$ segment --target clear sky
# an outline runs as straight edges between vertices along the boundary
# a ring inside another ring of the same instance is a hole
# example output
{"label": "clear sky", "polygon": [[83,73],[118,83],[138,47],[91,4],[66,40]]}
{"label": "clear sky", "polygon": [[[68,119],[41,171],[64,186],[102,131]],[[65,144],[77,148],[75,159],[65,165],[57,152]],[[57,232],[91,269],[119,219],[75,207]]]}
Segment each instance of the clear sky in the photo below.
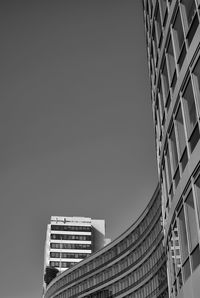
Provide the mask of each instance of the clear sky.
{"label": "clear sky", "polygon": [[0,17],[1,43],[0,135],[1,149],[0,185],[1,211],[0,218],[1,233],[0,274],[0,298],[37,298],[41,296],[42,286],[43,255],[46,227],[51,215],[84,216],[106,220],[107,230],[107,237],[115,238],[136,220],[154,192],[157,184],[157,174],[154,137],[144,31],[142,5],[140,0],[105,0],[23,1],[5,0],[1,2]]}

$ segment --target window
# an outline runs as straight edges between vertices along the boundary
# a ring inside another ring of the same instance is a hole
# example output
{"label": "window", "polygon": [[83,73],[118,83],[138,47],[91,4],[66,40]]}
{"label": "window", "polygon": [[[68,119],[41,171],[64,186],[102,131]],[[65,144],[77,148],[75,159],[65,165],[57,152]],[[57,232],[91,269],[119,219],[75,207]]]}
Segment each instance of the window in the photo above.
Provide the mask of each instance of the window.
{"label": "window", "polygon": [[187,280],[191,273],[190,267],[189,258],[188,258],[183,266],[183,270],[184,280],[185,282]]}
{"label": "window", "polygon": [[169,151],[167,146],[166,151],[166,156],[165,154],[166,158],[166,163],[165,161],[167,172],[167,178],[168,186],[168,190],[171,191],[172,181],[171,167],[170,160]]}
{"label": "window", "polygon": [[192,253],[191,257],[192,265],[192,269],[193,271],[199,266],[200,262],[200,252],[199,245],[197,245],[197,246]]}
{"label": "window", "polygon": [[167,16],[167,0],[160,0],[160,6],[162,18],[163,23],[164,27],[166,22]]}
{"label": "window", "polygon": [[164,110],[164,102],[162,89],[161,84],[161,82],[159,78],[158,89],[158,99],[159,103],[158,107],[159,105],[160,115],[160,119],[162,120],[162,124],[164,124],[164,117],[165,119]]}
{"label": "window", "polygon": [[199,227],[197,228],[200,228],[200,176],[199,176],[195,183],[195,193],[197,208],[198,217]]}
{"label": "window", "polygon": [[[174,88],[174,87],[176,83],[176,78],[177,80],[176,73],[175,64],[173,48],[172,41],[170,37],[170,39],[167,47],[166,54],[168,65],[168,69],[170,78],[170,82],[173,88]],[[173,83],[172,81],[173,79]],[[175,79],[175,83],[174,81]]]}
{"label": "window", "polygon": [[178,155],[177,150],[176,139],[175,134],[174,127],[172,127],[171,132],[169,137],[171,150],[172,156],[173,174],[176,170],[178,165]]}
{"label": "window", "polygon": [[159,8],[157,4],[157,6],[155,16],[155,24],[156,30],[157,42],[158,48],[161,43],[162,33],[161,19],[160,16]]}
{"label": "window", "polygon": [[183,97],[185,101],[185,111],[186,115],[187,127],[188,135],[190,135],[196,123],[197,119],[196,111],[195,106],[194,96],[192,86],[191,81],[190,79],[187,85],[186,89],[183,95]]}
{"label": "window", "polygon": [[181,0],[181,4],[182,12],[184,21],[185,29],[186,27],[186,32],[187,32],[192,21],[194,17],[196,10],[195,0],[189,0],[191,1],[185,0]]}
{"label": "window", "polygon": [[[177,12],[177,13],[173,26],[173,34],[174,38],[175,50],[178,58],[180,55],[181,51],[183,47],[184,41],[184,36],[182,24],[180,13],[179,9]],[[182,62],[180,66],[181,68],[182,64]]]}
{"label": "window", "polygon": [[51,225],[51,230],[64,231],[82,231],[91,232],[91,226],[76,226],[60,225]]}
{"label": "window", "polygon": [[198,242],[198,232],[197,228],[195,211],[193,195],[192,191],[191,190],[185,202],[187,219],[187,224],[188,238],[190,251],[192,251],[197,244]]}
{"label": "window", "polygon": [[178,216],[179,230],[180,234],[181,248],[181,252],[182,262],[184,262],[188,255],[188,242],[187,237],[186,228],[184,212],[183,206]]}
{"label": "window", "polygon": [[91,236],[87,235],[74,235],[58,234],[51,234],[51,239],[64,240],[82,240],[87,241],[91,240]]}
{"label": "window", "polygon": [[193,79],[195,87],[196,94],[196,98],[198,99],[199,108],[200,106],[200,58],[199,58],[195,66],[193,73]]}
{"label": "window", "polygon": [[189,45],[190,45],[197,30],[199,23],[198,17],[196,13],[194,18],[187,34],[187,40]]}
{"label": "window", "polygon": [[153,53],[155,66],[157,64],[158,58],[158,54],[157,41],[156,39],[155,26],[153,22],[152,37]]}
{"label": "window", "polygon": [[186,141],[184,128],[183,117],[181,107],[181,105],[179,105],[179,107],[175,116],[175,126],[177,131],[178,141],[177,139],[179,156],[181,163],[182,171],[184,171],[186,165],[188,160],[186,144]]}
{"label": "window", "polygon": [[[200,136],[199,135],[199,129],[197,125],[197,115],[196,111],[194,95],[191,81],[190,79],[183,94],[184,104],[184,109],[186,121],[187,134],[190,139],[189,142],[190,142],[190,146],[191,152],[192,152],[198,141]],[[194,129],[195,127],[195,131]]]}
{"label": "window", "polygon": [[163,66],[161,73],[162,86],[163,90],[164,98],[165,105],[167,105],[166,102],[168,97],[169,89],[169,83],[167,71],[166,62],[165,60]]}
{"label": "window", "polygon": [[60,258],[60,253],[58,252],[50,252],[50,257],[53,258]]}

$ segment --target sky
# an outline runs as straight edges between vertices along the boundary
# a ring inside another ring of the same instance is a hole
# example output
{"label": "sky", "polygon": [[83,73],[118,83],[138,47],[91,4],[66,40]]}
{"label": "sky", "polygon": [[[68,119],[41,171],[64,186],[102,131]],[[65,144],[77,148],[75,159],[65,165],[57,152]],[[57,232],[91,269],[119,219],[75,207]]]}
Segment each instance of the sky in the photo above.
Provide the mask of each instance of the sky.
{"label": "sky", "polygon": [[0,159],[0,197],[1,201],[0,216],[1,235],[0,274],[0,298],[40,298],[42,291],[43,259],[46,228],[51,215],[72,216],[82,216],[106,220],[106,236],[113,240],[137,219],[151,197],[157,185],[157,177],[156,158],[145,40],[142,7],[141,0],[105,0],[25,1],[3,0],[0,5],[1,62],[0,75],[1,82],[0,99]]}

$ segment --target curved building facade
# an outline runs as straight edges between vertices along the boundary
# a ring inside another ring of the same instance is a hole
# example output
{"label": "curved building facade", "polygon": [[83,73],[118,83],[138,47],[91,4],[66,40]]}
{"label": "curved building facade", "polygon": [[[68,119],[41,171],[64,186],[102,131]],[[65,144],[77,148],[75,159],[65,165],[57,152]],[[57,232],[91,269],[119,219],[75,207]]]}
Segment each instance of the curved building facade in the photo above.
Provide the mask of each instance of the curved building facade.
{"label": "curved building facade", "polygon": [[200,243],[200,12],[200,0],[143,0],[144,17],[147,47],[148,62],[151,86],[151,96],[156,138],[156,147],[159,177],[162,195],[162,210],[164,230],[164,241],[167,253],[168,284],[170,297],[183,297],[198,298],[200,294],[200,251],[199,247]]}
{"label": "curved building facade", "polygon": [[166,257],[163,247],[163,237],[161,203],[159,187],[157,188],[150,202],[137,221],[121,235],[115,240],[100,250],[58,276],[49,284],[45,292],[44,298],[98,298],[121,297],[137,298],[154,297],[164,298],[168,297],[167,282]]}

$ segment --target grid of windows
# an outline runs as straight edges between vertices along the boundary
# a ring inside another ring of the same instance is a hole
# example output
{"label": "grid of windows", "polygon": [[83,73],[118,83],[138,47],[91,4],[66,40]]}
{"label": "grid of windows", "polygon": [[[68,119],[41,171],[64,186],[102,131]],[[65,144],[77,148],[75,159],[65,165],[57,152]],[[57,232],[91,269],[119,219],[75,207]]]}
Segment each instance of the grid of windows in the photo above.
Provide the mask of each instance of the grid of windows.
{"label": "grid of windows", "polygon": [[50,261],[50,266],[57,268],[69,268],[75,265],[77,263],[75,262],[64,262],[54,261]]}
{"label": "grid of windows", "polygon": [[[153,48],[154,38],[154,26],[156,27],[160,37],[163,32],[167,31],[166,37],[163,41],[162,52],[159,49],[159,68],[151,67],[149,71],[157,75],[156,84],[151,85],[155,92],[153,92],[155,99],[155,106],[154,115],[156,130],[157,149],[160,177],[162,185],[163,195],[163,202],[165,202],[165,210],[164,219],[166,220],[169,213],[169,210],[177,187],[180,181],[189,160],[200,139],[200,121],[199,123],[200,107],[199,101],[200,95],[200,57],[194,65],[189,66],[185,70],[184,84],[177,84],[177,78],[181,73],[181,69],[187,54],[190,51],[191,35],[193,39],[199,26],[199,21],[198,2],[195,0],[188,1],[184,0],[178,1],[173,6],[174,12],[170,12],[172,2],[160,0],[153,3],[154,12],[154,22],[146,22],[147,18],[153,18],[149,8],[149,1],[144,1],[145,21],[148,48]],[[169,21],[170,25],[165,26],[164,18],[172,17]],[[149,62],[154,56],[154,62],[157,59],[153,52],[149,54]],[[176,85],[180,88],[174,98],[174,92]],[[173,111],[169,113],[169,109],[172,103],[173,98]],[[168,122],[168,127],[166,127],[166,120],[170,115],[171,119]],[[157,21],[162,19],[164,22]]]}
{"label": "grid of windows", "polygon": [[[162,194],[162,208],[165,237],[164,242],[167,248],[168,262],[168,277],[170,288],[170,298],[176,297],[182,291],[187,280],[192,277],[200,262],[199,244],[200,246],[199,205],[200,198],[199,187],[199,178],[196,178],[200,164],[200,51],[199,47],[200,25],[200,0],[143,0],[144,16],[150,77],[152,92],[152,103],[156,136],[157,158]],[[155,42],[157,42],[157,52],[153,50]],[[160,39],[155,40],[155,33]],[[150,63],[153,59],[154,64]]]}
{"label": "grid of windows", "polygon": [[189,187],[176,209],[175,214],[176,215],[170,226],[170,232],[168,236],[168,243],[167,250],[169,263],[170,277],[170,290],[172,295],[176,296],[179,292],[184,284],[190,276],[195,269],[199,266],[200,262],[200,251],[198,235],[199,223],[199,209],[198,205],[199,199],[199,187],[200,175],[197,179],[191,178]]}
{"label": "grid of windows", "polygon": [[[167,285],[166,274],[166,261],[162,242],[163,238],[161,219],[161,204],[159,190],[157,189],[147,208],[135,224],[113,244],[112,243],[107,246],[101,251],[94,254],[60,276],[47,290],[45,294],[45,298],[56,297],[56,298],[95,297],[117,297],[123,293],[127,293],[131,297],[145,297],[146,293],[153,296],[157,294],[164,295],[159,297],[165,297]],[[94,289],[98,287],[103,288],[97,291]],[[136,294],[144,296],[132,296]],[[101,296],[103,295],[111,295],[109,296]],[[136,287],[138,290],[134,290]]]}
{"label": "grid of windows", "polygon": [[73,259],[75,258],[79,259],[83,259],[89,256],[91,254],[83,253],[72,253],[60,252],[62,253],[55,251],[56,252],[52,252],[54,251],[50,252],[50,257],[53,258],[69,258]]}
{"label": "grid of windows", "polygon": [[82,244],[68,243],[50,243],[50,248],[59,249],[79,249],[79,250],[83,249],[86,250],[84,249],[90,250],[92,249],[92,245],[90,244],[84,244],[80,243]]}
{"label": "grid of windows", "polygon": [[60,231],[76,231],[91,232],[91,226],[76,226],[60,225],[51,225],[51,230]]}
{"label": "grid of windows", "polygon": [[72,235],[68,234],[70,235],[62,234],[51,234],[51,239],[56,240],[74,240],[87,241],[91,241],[91,236],[87,235]]}

